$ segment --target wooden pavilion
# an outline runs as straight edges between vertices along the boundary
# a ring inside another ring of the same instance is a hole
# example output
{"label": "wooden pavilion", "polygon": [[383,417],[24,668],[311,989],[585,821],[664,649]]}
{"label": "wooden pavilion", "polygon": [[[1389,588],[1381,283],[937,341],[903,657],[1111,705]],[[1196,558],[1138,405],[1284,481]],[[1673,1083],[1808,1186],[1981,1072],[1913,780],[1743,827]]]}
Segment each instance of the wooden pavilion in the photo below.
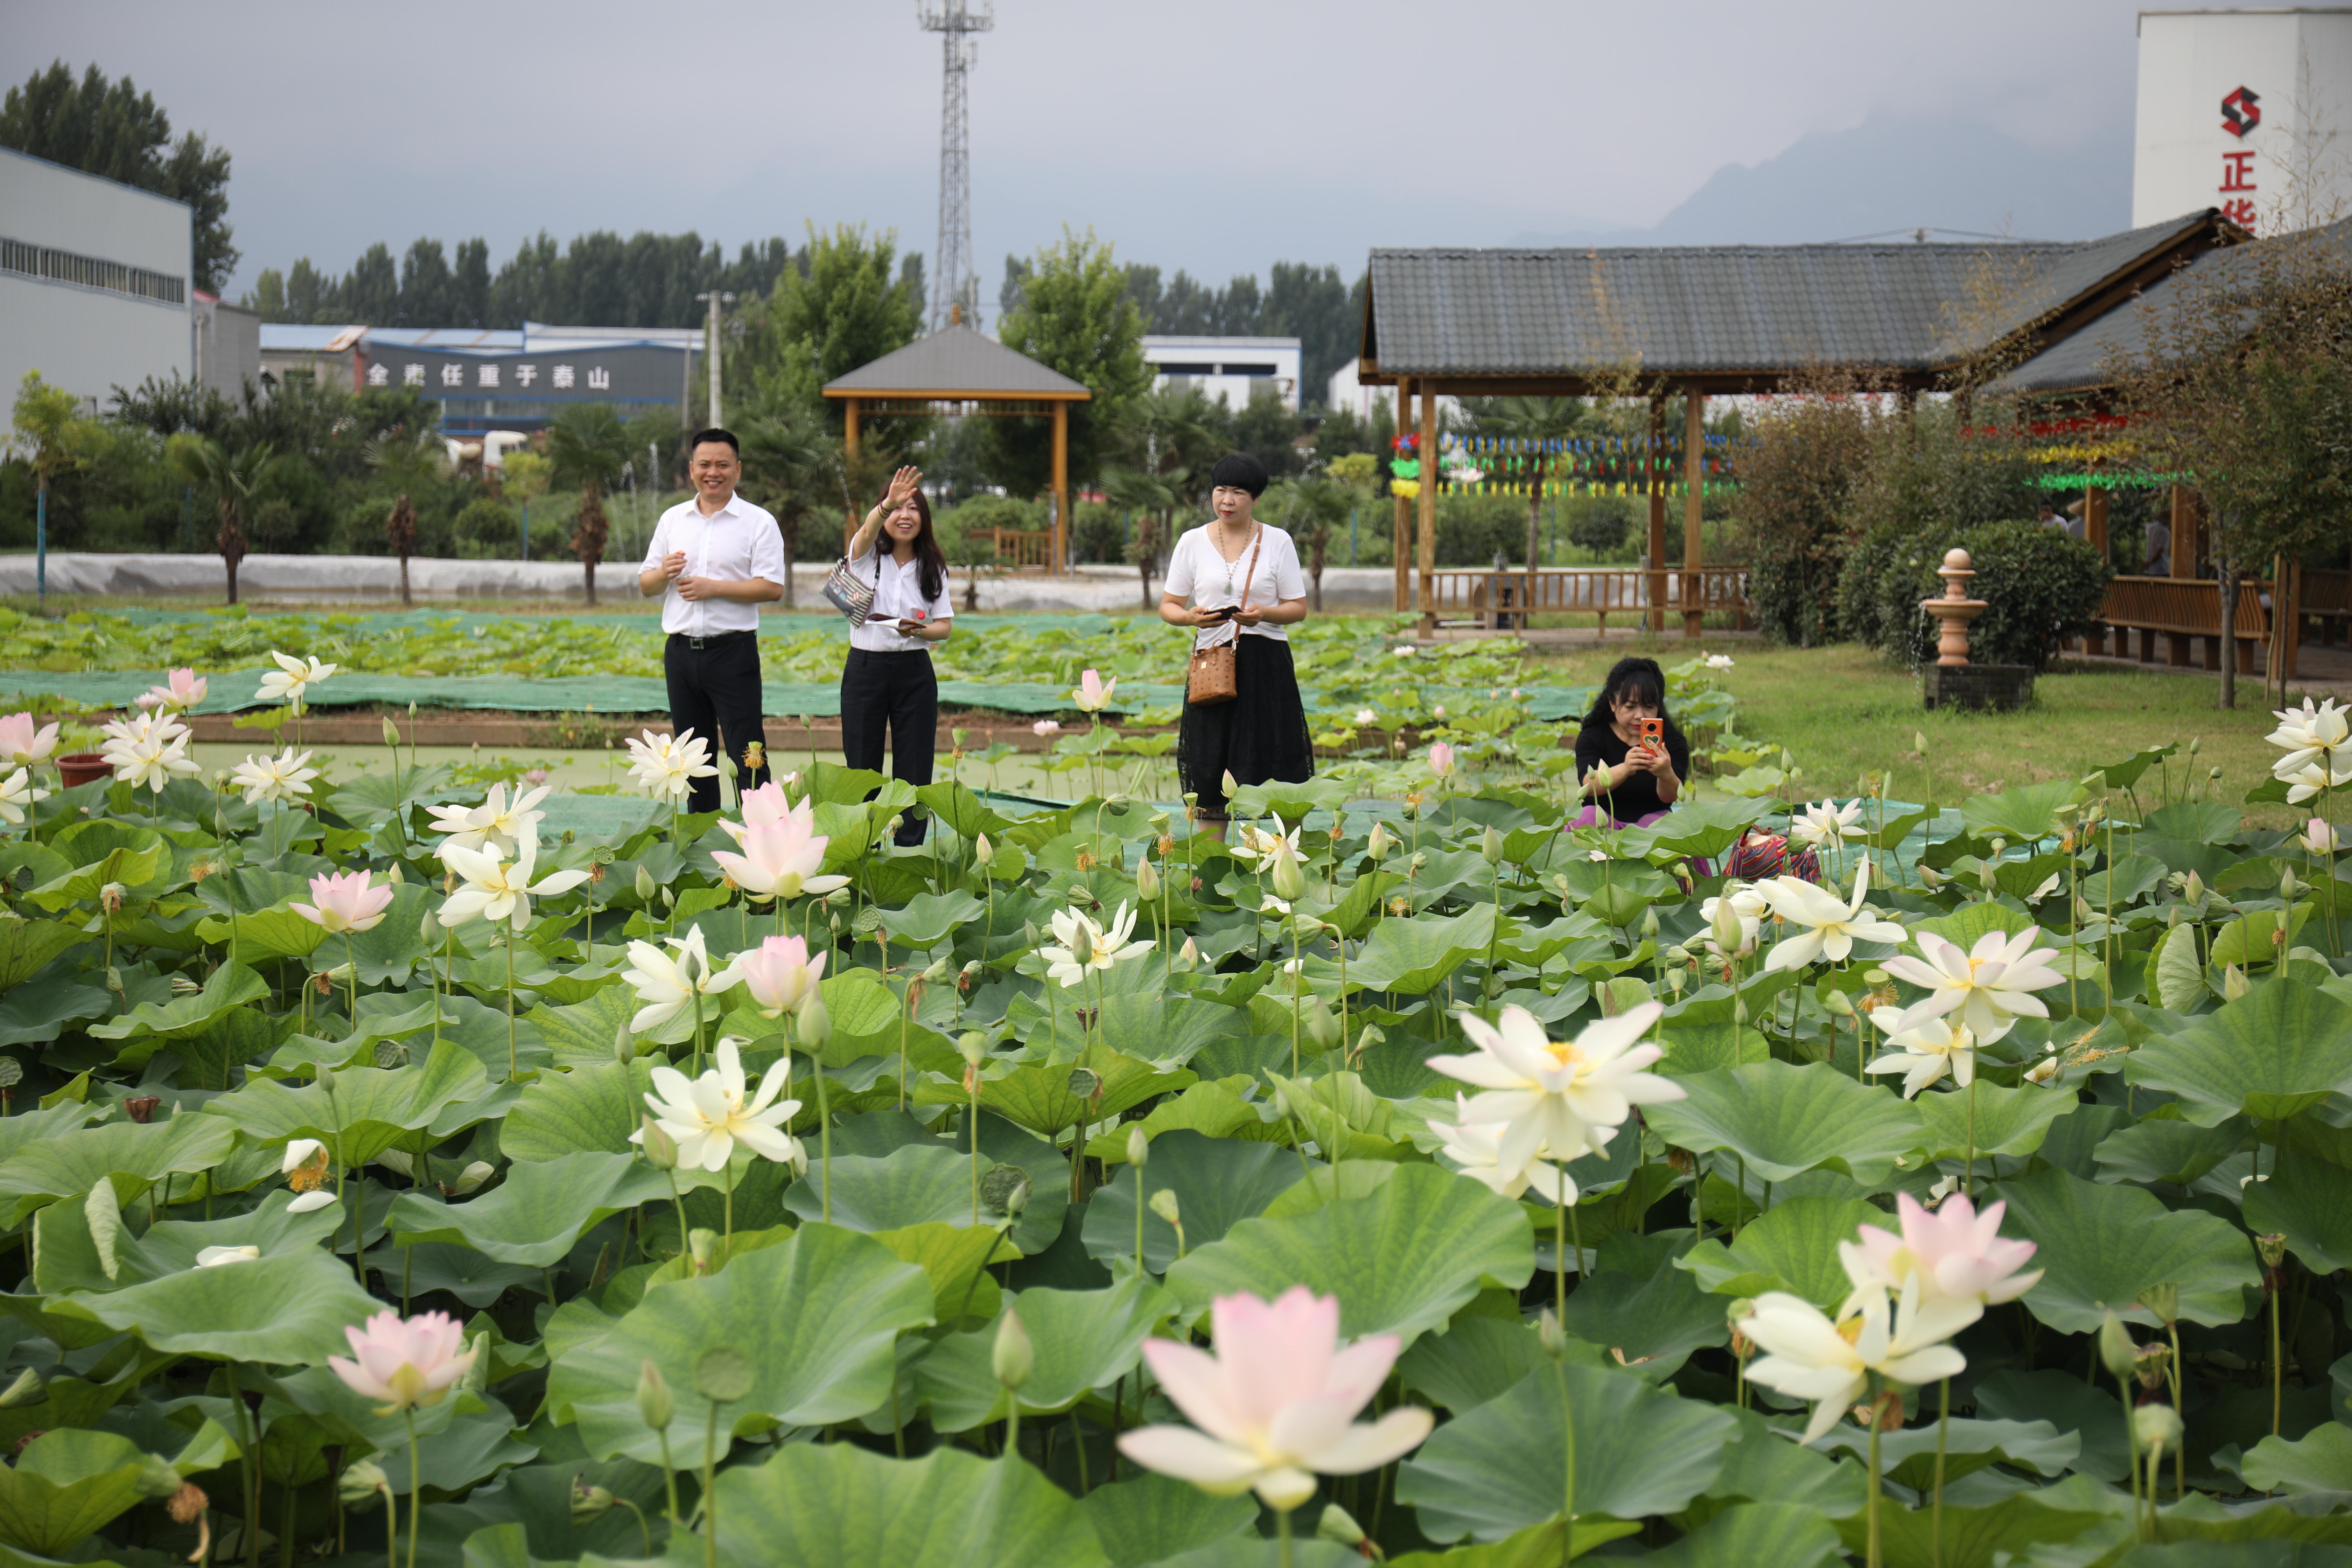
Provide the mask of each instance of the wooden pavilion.
{"label": "wooden pavilion", "polygon": [[855,455],[865,419],[891,416],[1045,417],[1052,425],[1052,491],[1055,500],[1050,541],[1040,540],[1039,560],[1016,559],[1015,564],[1039,564],[1056,575],[1066,569],[1069,522],[1068,412],[1071,404],[1091,400],[1089,388],[958,321],[843,375],[822,388],[823,396],[844,404],[845,447]]}
{"label": "wooden pavilion", "polygon": [[[2245,239],[2245,233],[2213,210],[2081,244],[1938,243],[1535,249],[1378,249],[1371,252],[1359,364],[1360,383],[1398,388],[1399,430],[1417,429],[1423,468],[1415,539],[1411,501],[1399,498],[1395,515],[1396,608],[1412,607],[1410,560],[1418,554],[1423,628],[1433,629],[1444,595],[1435,563],[1436,400],[1443,395],[1641,396],[1649,400],[1652,451],[1665,447],[1665,402],[1677,390],[1685,396],[1684,566],[1672,574],[1664,567],[1668,472],[1649,464],[1647,568],[1638,604],[1653,630],[1664,630],[1670,603],[1680,603],[1686,636],[1698,637],[1704,613],[1737,599],[1736,575],[1704,566],[1701,524],[1706,398],[1789,391],[1829,372],[1851,374],[1905,395],[1947,388],[1956,374],[1994,353],[2021,358],[2062,341],[2207,250]],[[1595,607],[1584,602],[1555,603],[1546,580],[1569,574],[1535,574],[1516,597],[1528,609]],[[1480,572],[1480,580],[1531,576]]]}

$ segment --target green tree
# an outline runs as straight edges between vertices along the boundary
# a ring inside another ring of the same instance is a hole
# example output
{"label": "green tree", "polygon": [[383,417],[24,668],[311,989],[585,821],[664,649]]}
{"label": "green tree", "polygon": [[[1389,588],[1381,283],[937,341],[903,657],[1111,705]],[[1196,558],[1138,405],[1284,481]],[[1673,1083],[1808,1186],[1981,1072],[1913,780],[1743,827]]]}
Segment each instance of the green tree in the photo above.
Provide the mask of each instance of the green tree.
{"label": "green tree", "polygon": [[[1089,481],[1100,472],[1112,447],[1112,438],[1129,405],[1149,391],[1154,375],[1141,351],[1143,315],[1125,293],[1126,280],[1108,244],[1098,241],[1090,228],[1082,236],[1065,228],[1063,240],[1038,252],[1024,281],[1021,303],[1000,318],[998,337],[1004,345],[1086,384],[1093,395],[1089,402],[1072,405],[1068,417],[1069,464],[1073,479]],[[997,480],[1016,494],[1034,495],[1045,489],[1051,471],[1051,434],[1044,420],[995,420],[991,468]]]}
{"label": "green tree", "polygon": [[445,465],[446,450],[439,435],[433,427],[422,424],[385,433],[366,444],[365,461],[379,476],[397,489],[396,500],[386,526],[386,540],[399,563],[401,598],[404,606],[412,604],[409,562],[417,543],[414,491],[439,473]]}
{"label": "green tree", "polygon": [[1305,544],[1304,560],[1310,590],[1310,611],[1320,614],[1322,607],[1321,580],[1326,567],[1332,527],[1348,517],[1355,497],[1349,487],[1326,475],[1311,472],[1278,482],[1268,489],[1264,510],[1297,542]]}
{"label": "green tree", "polygon": [[168,115],[127,77],[112,82],[93,64],[78,83],[61,58],[0,99],[0,144],[54,163],[186,202],[194,211],[194,280],[198,289],[219,293],[239,258],[226,218],[230,154],[193,132],[173,142]]}
{"label": "green tree", "polygon": [[611,406],[602,404],[572,404],[562,410],[547,429],[547,452],[555,483],[579,486],[581,496],[572,538],[572,549],[583,565],[587,603],[595,605],[594,571],[602,560],[609,531],[601,499],[628,460],[628,436],[624,424]]}
{"label": "green tree", "polygon": [[751,384],[766,400],[797,402],[814,410],[825,407],[818,391],[825,383],[908,343],[921,333],[922,308],[919,266],[895,273],[895,236],[888,231],[870,237],[862,226],[841,225],[822,235],[812,225],[803,266],[786,268],[769,297],[746,310],[744,337],[730,352],[736,362],[735,385]]}
{"label": "green tree", "polygon": [[1465,400],[1465,413],[1476,435],[1513,439],[1524,445],[1520,458],[1526,467],[1515,471],[1513,478],[1524,478],[1530,487],[1525,547],[1525,565],[1530,573],[1541,566],[1540,521],[1544,485],[1554,459],[1545,444],[1570,436],[1583,426],[1589,410],[1584,400],[1569,397],[1509,396]]}
{"label": "green tree", "polygon": [[90,447],[93,433],[80,413],[81,402],[69,392],[47,384],[37,371],[27,372],[17,392],[12,413],[11,448],[23,453],[35,476],[37,487],[37,594],[45,605],[47,531],[49,495],[58,474],[80,463]]}
{"label": "green tree", "polygon": [[544,453],[525,449],[509,450],[501,464],[500,495],[514,501],[520,509],[519,537],[522,559],[530,559],[530,506],[532,501],[547,492],[552,480],[552,463]]}
{"label": "green tree", "polygon": [[824,429],[821,417],[800,404],[772,398],[759,400],[747,408],[739,426],[744,465],[742,492],[776,516],[784,555],[783,606],[789,609],[796,605],[792,566],[798,554],[801,529],[810,514],[826,502],[842,449]]}
{"label": "green tree", "polygon": [[247,551],[243,524],[251,513],[261,492],[283,471],[286,460],[278,457],[266,442],[233,451],[217,442],[192,432],[173,436],[165,444],[165,461],[176,477],[212,500],[219,521],[215,542],[226,572],[226,603],[238,603],[237,571]]}
{"label": "green tree", "polygon": [[1102,484],[1110,505],[1137,517],[1136,532],[1129,547],[1129,561],[1139,568],[1141,580],[1141,607],[1149,612],[1154,605],[1151,585],[1164,545],[1164,532],[1178,500],[1176,489],[1166,476],[1141,468],[1121,468],[1108,471]]}

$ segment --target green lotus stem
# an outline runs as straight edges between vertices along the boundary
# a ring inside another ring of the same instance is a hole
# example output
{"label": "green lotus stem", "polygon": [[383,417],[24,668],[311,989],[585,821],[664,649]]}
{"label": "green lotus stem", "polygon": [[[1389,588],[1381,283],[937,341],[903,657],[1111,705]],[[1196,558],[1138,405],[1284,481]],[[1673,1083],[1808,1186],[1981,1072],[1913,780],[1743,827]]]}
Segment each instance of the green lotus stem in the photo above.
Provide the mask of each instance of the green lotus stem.
{"label": "green lotus stem", "polygon": [[[2269,1354],[2271,1379],[2273,1389],[2273,1415],[2271,1436],[2276,1437],[2280,1435],[2282,1401],[2282,1360],[2279,1299],[2281,1292],[2274,1283],[2266,1290],[2269,1297]],[[2273,1272],[2283,1276],[2283,1269]]]}
{"label": "green lotus stem", "polygon": [[[980,1224],[981,1174],[978,1143],[980,1100],[978,1070],[975,1067],[972,1070],[970,1107],[967,1118],[972,1201],[972,1223],[975,1227]],[[1140,1215],[1139,1210],[1139,1235],[1140,1231]]]}
{"label": "green lotus stem", "polygon": [[[1136,1254],[1139,1279],[1148,1272],[1145,1262],[1144,1242],[1147,1186],[1145,1169],[1140,1163],[1133,1167],[1137,1178],[1136,1190]],[[1335,1182],[1335,1198],[1337,1193]]]}
{"label": "green lotus stem", "polygon": [[1882,1385],[1879,1374],[1873,1373],[1868,1375],[1867,1393],[1872,1415],[1867,1447],[1868,1474],[1865,1568],[1883,1568],[1880,1503],[1882,1488],[1881,1421],[1882,1412],[1878,1403]]}
{"label": "green lotus stem", "polygon": [[419,1535],[421,1531],[422,1489],[418,1442],[415,1427],[414,1406],[404,1412],[406,1425],[412,1476],[410,1522],[407,1562],[408,1568],[415,1568]]}
{"label": "green lotus stem", "polygon": [[715,1492],[716,1435],[718,1429],[719,1410],[718,1401],[710,1402],[707,1421],[703,1472],[703,1488],[699,1504],[704,1530],[706,1568],[717,1568],[718,1553],[718,1513]]}
{"label": "green lotus stem", "polygon": [[635,1516],[640,1525],[643,1552],[648,1559],[652,1556],[649,1524],[641,1508],[628,1499],[616,1496],[614,1500],[620,1506],[626,1508]]}
{"label": "green lotus stem", "polygon": [[830,1131],[829,1091],[820,1056],[813,1055],[813,1066],[816,1082],[820,1113],[821,1222],[830,1225]]}
{"label": "green lotus stem", "polygon": [[667,1502],[667,1514],[674,1530],[684,1527],[679,1508],[675,1468],[667,1436],[667,1426],[657,1431]]}
{"label": "green lotus stem", "polygon": [[1950,1415],[1950,1379],[1947,1377],[1940,1381],[1939,1415],[1934,1479],[1932,1532],[1932,1558],[1934,1568],[1943,1568],[1942,1529],[1947,1449]]}
{"label": "green lotus stem", "polygon": [[[507,957],[506,996],[509,1056],[509,1082],[516,1081],[518,1074],[518,1061],[514,990],[515,984],[514,953],[515,940],[520,932],[510,928],[505,943]],[[699,1069],[698,1007],[698,1074]]]}
{"label": "green lotus stem", "polygon": [[1281,1568],[1291,1568],[1294,1563],[1290,1513],[1289,1510],[1279,1510],[1276,1514],[1277,1523],[1278,1560]]}
{"label": "green lotus stem", "polygon": [[379,1482],[379,1489],[383,1492],[386,1509],[387,1536],[387,1568],[397,1568],[397,1554],[399,1510],[397,1500],[393,1495],[388,1484]]}
{"label": "green lotus stem", "polygon": [[346,965],[350,972],[348,994],[352,1022],[355,1032],[357,1028],[356,1004],[356,966],[349,928],[343,933],[343,942],[346,952]]}
{"label": "green lotus stem", "polygon": [[1566,1190],[1563,1185],[1555,1194],[1555,1312],[1564,1314],[1567,1213]]}
{"label": "green lotus stem", "polygon": [[1573,1553],[1573,1530],[1575,1487],[1575,1432],[1563,1357],[1554,1357],[1553,1363],[1562,1415],[1564,1458],[1561,1559],[1562,1568],[1569,1568]]}
{"label": "green lotus stem", "polygon": [[722,1238],[722,1262],[728,1254],[728,1250],[731,1246],[732,1200],[734,1165],[731,1156],[725,1169]]}
{"label": "green lotus stem", "polygon": [[[2168,1367],[2168,1374],[2174,1408],[2178,1412],[2183,1408],[2181,1380],[2181,1351],[2177,1318],[2167,1324],[2172,1353]],[[2185,1471],[2185,1439],[2175,1446],[2176,1502],[2185,1500],[2186,1492]]]}
{"label": "green lotus stem", "polygon": [[1968,1098],[1967,1154],[1965,1167],[1964,1188],[1973,1203],[1973,1162],[1976,1150],[1976,1078],[1972,1069]]}

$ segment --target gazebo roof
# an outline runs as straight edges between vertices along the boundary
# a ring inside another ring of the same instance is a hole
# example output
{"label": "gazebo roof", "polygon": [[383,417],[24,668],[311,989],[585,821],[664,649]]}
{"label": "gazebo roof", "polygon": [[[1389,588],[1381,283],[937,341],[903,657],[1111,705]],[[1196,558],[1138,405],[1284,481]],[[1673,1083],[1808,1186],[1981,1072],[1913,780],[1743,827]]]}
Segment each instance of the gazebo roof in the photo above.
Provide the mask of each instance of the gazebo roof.
{"label": "gazebo roof", "polygon": [[822,387],[824,397],[961,401],[1012,399],[1076,402],[1091,399],[1088,387],[992,340],[967,325],[952,324],[845,374]]}
{"label": "gazebo roof", "polygon": [[1770,391],[1792,378],[1831,370],[1876,371],[1920,386],[1996,342],[2025,331],[2037,342],[2055,342],[2187,259],[2244,237],[2213,210],[2080,244],[1922,244],[1373,250],[1362,342],[1362,379],[1381,384],[1407,374],[1445,392],[1590,392],[1621,378],[1696,384],[1708,393]]}

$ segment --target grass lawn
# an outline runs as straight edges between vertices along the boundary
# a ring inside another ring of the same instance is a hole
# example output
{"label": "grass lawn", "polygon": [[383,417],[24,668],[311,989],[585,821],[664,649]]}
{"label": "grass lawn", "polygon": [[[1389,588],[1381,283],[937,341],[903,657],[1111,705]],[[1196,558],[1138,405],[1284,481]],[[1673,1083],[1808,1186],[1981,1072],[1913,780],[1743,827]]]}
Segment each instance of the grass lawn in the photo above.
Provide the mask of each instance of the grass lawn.
{"label": "grass lawn", "polygon": [[[1731,648],[1737,666],[1721,678],[1739,700],[1739,731],[1748,737],[1783,745],[1794,755],[1803,792],[1851,796],[1864,772],[1892,770],[1889,794],[1917,801],[1930,786],[1940,804],[1953,805],[1968,795],[2083,774],[2144,747],[2178,740],[2185,754],[2171,764],[2172,792],[2233,804],[2266,777],[2277,751],[2263,740],[2276,723],[2260,700],[2260,679],[2241,683],[2238,710],[2217,709],[2218,682],[2198,677],[2068,667],[2038,679],[2033,704],[2007,715],[1921,709],[1919,679],[1855,645],[1811,649],[1748,646]],[[1598,683],[1626,647],[1542,655],[1546,680]],[[2246,807],[2250,822],[2284,826],[2295,816],[2281,805]],[[1645,647],[1666,665],[1689,656],[1678,637]],[[2157,805],[2153,770],[2137,792],[2144,805]],[[1928,747],[1925,766],[1913,752],[1915,734],[1925,732]],[[2191,738],[2202,741],[2193,763],[2184,757]],[[2219,766],[2221,777],[2209,782],[2207,771]]]}

